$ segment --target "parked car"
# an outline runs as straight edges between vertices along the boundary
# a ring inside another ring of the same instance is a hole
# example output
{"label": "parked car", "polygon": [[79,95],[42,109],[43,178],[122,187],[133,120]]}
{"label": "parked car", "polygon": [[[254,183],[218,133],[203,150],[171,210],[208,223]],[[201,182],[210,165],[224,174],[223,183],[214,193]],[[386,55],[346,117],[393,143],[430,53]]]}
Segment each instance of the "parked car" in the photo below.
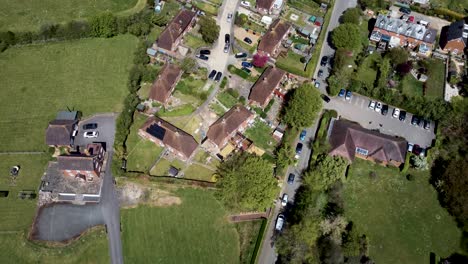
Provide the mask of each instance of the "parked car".
{"label": "parked car", "polygon": [[229,52],[230,44],[228,43],[226,43],[224,49],[224,53],[228,53]]}
{"label": "parked car", "polygon": [[418,126],[420,122],[420,119],[415,115],[413,115],[411,120],[411,124],[415,126]]}
{"label": "parked car", "polygon": [[230,34],[225,34],[225,43],[230,43]]}
{"label": "parked car", "polygon": [[345,89],[341,89],[338,95],[340,97],[344,97],[346,92]]}
{"label": "parked car", "polygon": [[230,23],[232,22],[232,13],[229,13],[227,17],[227,22]]}
{"label": "parked car", "polygon": [[245,42],[249,44],[252,44],[253,42],[250,38],[246,37],[242,40]]}
{"label": "parked car", "polygon": [[242,66],[242,70],[248,73],[249,75],[251,72],[251,70],[247,68],[243,67]]}
{"label": "parked car", "polygon": [[411,9],[404,7],[402,7],[398,10],[401,12],[407,15],[410,15],[411,13]]}
{"label": "parked car", "polygon": [[373,110],[375,110],[376,102],[371,100],[368,107]]}
{"label": "parked car", "polygon": [[399,120],[401,121],[405,121],[406,117],[406,111],[400,111]]}
{"label": "parked car", "polygon": [[286,206],[288,202],[288,196],[285,192],[282,197],[282,201],[281,202],[282,206]]}
{"label": "parked car", "polygon": [[400,114],[400,109],[396,108],[394,108],[392,115],[393,118],[399,118]]}
{"label": "parked car", "polygon": [[303,144],[299,142],[296,147],[295,152],[296,153],[295,158],[297,159],[299,158],[303,148]]}
{"label": "parked car", "polygon": [[412,150],[415,155],[420,155],[420,154],[422,150],[422,149],[419,145],[415,144],[413,148],[413,150]]}
{"label": "parked car", "polygon": [[328,62],[328,56],[323,56],[320,62],[321,67],[322,66],[326,66]]}
{"label": "parked car", "polygon": [[250,7],[250,5],[251,7],[250,2],[246,1],[241,1],[241,5],[245,6],[246,7]]}
{"label": "parked car", "polygon": [[84,137],[87,138],[97,138],[99,135],[98,131],[88,131],[84,133]]}
{"label": "parked car", "polygon": [[222,74],[221,72],[217,72],[215,79],[216,82],[219,82],[221,80]]}
{"label": "parked car", "polygon": [[206,49],[202,50],[201,49],[199,53],[205,55],[210,55],[211,53],[211,51]]}
{"label": "parked car", "polygon": [[421,157],[425,157],[426,155],[426,149],[422,148],[421,147],[421,151],[419,155]]}
{"label": "parked car", "polygon": [[208,61],[207,60],[210,58],[208,56],[201,54],[197,55],[196,56],[196,57],[202,60]]}
{"label": "parked car", "polygon": [[236,55],[235,53],[235,58],[246,58],[247,57],[247,53],[237,53]]}
{"label": "parked car", "polygon": [[241,63],[242,67],[248,68],[252,68],[253,65],[251,63],[244,61]]}
{"label": "parked car", "polygon": [[216,75],[217,71],[216,70],[212,70],[209,75],[208,78],[210,79],[214,79]]}
{"label": "parked car", "polygon": [[429,130],[431,126],[431,124],[430,120],[426,120],[426,119],[423,121],[424,125],[424,129]]}
{"label": "parked car", "polygon": [[414,144],[410,143],[408,143],[407,150],[408,152],[412,152],[414,147]]}
{"label": "parked car", "polygon": [[287,179],[288,184],[291,184],[289,185],[293,184],[295,179],[295,175],[292,173],[290,173],[288,177],[288,181]]}
{"label": "parked car", "polygon": [[323,71],[321,68],[318,72],[318,77],[322,77],[323,75]]}
{"label": "parked car", "polygon": [[97,123],[87,123],[89,124],[84,124],[83,126],[83,130],[97,129],[98,125]]}
{"label": "parked car", "polygon": [[351,100],[352,96],[352,92],[349,90],[346,91],[345,99],[347,100]]}
{"label": "parked car", "polygon": [[389,105],[382,105],[381,114],[385,116],[387,115],[389,107],[387,106]]}
{"label": "parked car", "polygon": [[323,94],[322,93],[321,98],[327,103],[329,103],[331,100],[329,97]]}
{"label": "parked car", "polygon": [[376,104],[375,111],[380,113],[382,108],[382,103],[381,102],[377,102]]}
{"label": "parked car", "polygon": [[303,141],[304,141],[306,136],[307,132],[306,130],[302,130],[301,134],[300,135],[300,140]]}
{"label": "parked car", "polygon": [[275,230],[277,231],[281,231],[284,223],[284,216],[283,214],[279,214],[276,221]]}
{"label": "parked car", "polygon": [[315,80],[314,86],[317,88],[321,87],[320,86],[320,82],[316,81]]}

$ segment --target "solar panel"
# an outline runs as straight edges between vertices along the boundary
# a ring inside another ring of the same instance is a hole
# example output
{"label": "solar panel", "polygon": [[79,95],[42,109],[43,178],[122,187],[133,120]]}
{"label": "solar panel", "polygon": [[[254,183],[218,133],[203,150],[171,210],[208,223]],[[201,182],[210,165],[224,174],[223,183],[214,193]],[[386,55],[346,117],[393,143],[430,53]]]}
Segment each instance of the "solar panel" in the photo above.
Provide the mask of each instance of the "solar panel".
{"label": "solar panel", "polygon": [[166,130],[160,126],[156,124],[154,124],[150,126],[146,129],[146,132],[162,141],[166,132]]}

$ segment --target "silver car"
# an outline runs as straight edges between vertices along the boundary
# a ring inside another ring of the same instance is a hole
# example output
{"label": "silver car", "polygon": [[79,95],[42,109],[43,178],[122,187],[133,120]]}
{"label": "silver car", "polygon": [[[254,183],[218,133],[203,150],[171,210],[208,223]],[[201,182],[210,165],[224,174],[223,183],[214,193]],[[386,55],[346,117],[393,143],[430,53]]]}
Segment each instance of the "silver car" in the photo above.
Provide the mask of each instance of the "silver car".
{"label": "silver car", "polygon": [[228,43],[226,43],[224,49],[224,53],[228,53],[229,52],[230,44]]}
{"label": "silver car", "polygon": [[377,102],[375,107],[375,111],[380,113],[382,108],[382,103],[381,102]]}

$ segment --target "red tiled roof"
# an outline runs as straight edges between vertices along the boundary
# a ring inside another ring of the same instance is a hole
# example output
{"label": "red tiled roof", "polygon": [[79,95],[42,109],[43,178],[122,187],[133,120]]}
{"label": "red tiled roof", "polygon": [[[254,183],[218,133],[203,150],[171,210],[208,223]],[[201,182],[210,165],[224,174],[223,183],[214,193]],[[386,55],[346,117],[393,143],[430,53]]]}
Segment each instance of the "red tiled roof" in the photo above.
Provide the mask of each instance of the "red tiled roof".
{"label": "red tiled roof", "polygon": [[257,49],[260,52],[267,53],[271,55],[274,53],[275,48],[279,45],[281,41],[285,36],[288,32],[291,26],[286,22],[284,22],[279,19],[276,20],[276,21],[272,23],[266,34],[262,37]]}
{"label": "red tiled roof", "polygon": [[273,5],[273,4],[275,0],[257,0],[256,3],[256,8],[259,9],[263,9],[270,10]]}
{"label": "red tiled roof", "polygon": [[187,10],[181,10],[167,26],[156,41],[158,47],[168,50],[172,50],[173,46],[176,41],[182,34],[187,28],[192,20],[195,16],[194,12]]}
{"label": "red tiled roof", "polygon": [[286,72],[278,68],[274,67],[268,67],[263,73],[260,77],[255,83],[252,87],[249,96],[249,100],[254,101],[258,103],[263,106],[268,102],[266,102],[268,98],[274,90],[280,83],[283,77],[285,76]]}
{"label": "red tiled roof", "polygon": [[178,66],[174,64],[167,63],[162,69],[158,77],[154,82],[152,86],[149,94],[149,98],[160,102],[164,104],[170,96],[173,88],[177,83],[178,78],[182,74],[182,70]]}

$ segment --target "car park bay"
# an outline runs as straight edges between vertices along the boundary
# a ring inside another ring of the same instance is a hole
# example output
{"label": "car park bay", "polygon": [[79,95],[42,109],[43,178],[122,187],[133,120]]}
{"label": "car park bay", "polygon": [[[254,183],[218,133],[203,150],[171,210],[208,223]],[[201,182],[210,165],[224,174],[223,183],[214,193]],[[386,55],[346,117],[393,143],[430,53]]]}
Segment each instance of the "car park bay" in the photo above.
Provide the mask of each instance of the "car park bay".
{"label": "car park bay", "polygon": [[[405,121],[401,121],[397,118],[393,118],[391,114],[383,115],[369,108],[370,101],[375,99],[373,99],[356,94],[353,94],[351,100],[346,100],[342,97],[336,97],[328,103],[324,104],[324,108],[336,110],[342,118],[357,122],[364,127],[368,129],[379,130],[379,132],[390,135],[399,136],[405,138],[407,141],[425,148],[429,147],[435,138],[434,129],[434,125],[432,122],[430,129],[427,130],[421,127],[412,125],[411,120],[413,115],[411,113],[407,113]],[[393,113],[394,106],[389,106],[388,112]]]}

